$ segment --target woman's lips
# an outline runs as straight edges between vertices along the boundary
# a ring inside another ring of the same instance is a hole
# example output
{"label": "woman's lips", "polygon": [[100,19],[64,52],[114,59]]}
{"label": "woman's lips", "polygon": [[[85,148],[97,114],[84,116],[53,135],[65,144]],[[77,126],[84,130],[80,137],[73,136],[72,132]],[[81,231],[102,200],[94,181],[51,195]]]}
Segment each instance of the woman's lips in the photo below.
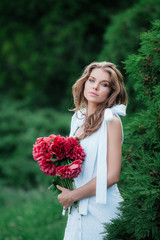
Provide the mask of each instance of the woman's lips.
{"label": "woman's lips", "polygon": [[89,92],[91,95],[97,96],[99,95],[93,92]]}

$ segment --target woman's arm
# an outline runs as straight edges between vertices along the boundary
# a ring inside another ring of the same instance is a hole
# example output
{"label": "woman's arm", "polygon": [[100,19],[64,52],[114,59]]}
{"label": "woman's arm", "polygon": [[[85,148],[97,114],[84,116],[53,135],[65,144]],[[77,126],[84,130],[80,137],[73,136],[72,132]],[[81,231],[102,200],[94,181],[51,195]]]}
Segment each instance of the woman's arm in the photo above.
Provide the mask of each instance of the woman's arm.
{"label": "woman's arm", "polygon": [[108,123],[108,135],[107,162],[107,186],[109,187],[118,182],[120,177],[121,167],[122,146],[122,132],[120,120],[116,117],[114,115],[114,120],[109,122]]}
{"label": "woman's arm", "polygon": [[[122,146],[122,142],[121,125],[120,121],[115,115],[113,121],[108,122],[107,125],[107,135],[108,140],[107,151],[107,186],[108,188],[119,181],[120,174],[121,168],[121,162]],[[57,187],[58,189],[62,191],[62,193],[58,195],[58,199],[60,202],[64,207],[64,209],[66,209],[76,201],[85,198],[92,196],[96,194],[96,177],[90,181],[86,184],[76,189],[71,191],[65,188],[58,186]]]}

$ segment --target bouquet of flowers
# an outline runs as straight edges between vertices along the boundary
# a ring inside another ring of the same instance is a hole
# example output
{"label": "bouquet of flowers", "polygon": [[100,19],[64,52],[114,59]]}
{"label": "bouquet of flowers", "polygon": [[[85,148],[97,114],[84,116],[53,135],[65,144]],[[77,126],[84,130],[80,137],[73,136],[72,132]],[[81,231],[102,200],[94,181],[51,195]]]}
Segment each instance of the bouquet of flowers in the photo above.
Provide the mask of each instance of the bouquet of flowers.
{"label": "bouquet of flowers", "polygon": [[48,137],[43,137],[37,138],[37,140],[33,146],[33,157],[35,161],[37,161],[40,167],[44,174],[48,175],[53,176],[52,185],[48,188],[53,190],[53,191],[57,190],[60,191],[56,188],[56,184],[61,186],[69,189],[72,190],[75,188],[74,183],[74,178],[76,178],[80,173],[82,168],[82,164],[84,160],[85,156],[85,153],[78,140],[72,137],[63,137],[59,135],[51,135]]}

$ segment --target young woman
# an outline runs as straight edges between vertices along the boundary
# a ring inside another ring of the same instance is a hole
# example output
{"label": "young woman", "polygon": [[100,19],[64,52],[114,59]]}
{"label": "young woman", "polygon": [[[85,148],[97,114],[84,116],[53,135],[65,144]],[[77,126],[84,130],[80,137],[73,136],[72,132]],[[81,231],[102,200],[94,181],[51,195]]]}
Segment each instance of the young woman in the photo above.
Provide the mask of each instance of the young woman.
{"label": "young woman", "polygon": [[60,203],[65,210],[75,202],[78,201],[79,209],[79,213],[75,207],[73,207],[71,212],[68,216],[67,226],[65,232],[64,240],[99,240],[103,238],[102,232],[104,232],[103,223],[108,223],[113,218],[117,217],[119,202],[123,201],[118,189],[117,184],[119,180],[121,168],[121,160],[123,136],[123,131],[121,121],[119,115],[125,116],[126,107],[122,104],[127,103],[127,95],[123,83],[123,78],[121,74],[117,69],[114,64],[107,62],[94,62],[87,66],[82,76],[73,86],[73,94],[75,106],[75,112],[72,118],[70,135],[79,139],[81,146],[85,149],[86,157],[83,166],[82,171],[79,176],[75,179],[76,189],[72,191],[69,190],[60,186],[56,186],[61,192],[58,197]]}

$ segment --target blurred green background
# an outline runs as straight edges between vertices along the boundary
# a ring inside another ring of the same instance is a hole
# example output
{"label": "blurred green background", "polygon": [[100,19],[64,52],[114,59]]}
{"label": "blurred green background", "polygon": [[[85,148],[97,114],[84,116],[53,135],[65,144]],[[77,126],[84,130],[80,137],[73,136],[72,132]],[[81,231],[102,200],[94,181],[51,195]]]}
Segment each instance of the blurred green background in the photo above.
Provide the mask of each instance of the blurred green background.
{"label": "blurred green background", "polygon": [[[137,57],[132,61],[127,59],[134,54],[138,54],[141,43],[141,34],[151,29],[154,21],[160,18],[160,0],[145,0],[99,1],[81,0],[77,1],[71,0],[48,0],[44,1],[32,0],[28,1],[24,0],[1,0],[0,5],[0,46],[1,50],[0,59],[0,184],[0,240],[62,240],[67,217],[61,215],[62,209],[57,200],[57,195],[47,190],[51,180],[49,176],[43,175],[38,166],[32,157],[32,148],[37,137],[53,134],[69,135],[71,113],[67,110],[73,107],[72,91],[71,86],[81,75],[86,65],[93,61],[109,61],[115,63],[123,74],[129,100],[127,117],[123,119],[125,135],[129,138],[131,135],[129,126],[133,127],[137,114],[143,110],[150,110],[150,104],[147,105],[142,93],[137,97],[140,83],[138,73],[134,74],[139,68]],[[125,195],[125,189],[128,179],[122,170],[122,179],[119,184],[121,192]],[[130,147],[126,143],[123,160],[124,164],[128,157],[127,152]],[[127,239],[153,239],[151,238],[144,238],[145,234],[138,238],[127,235]],[[157,91],[155,102],[159,101],[159,92]],[[159,64],[154,74],[160,73]],[[155,86],[158,86],[158,80],[156,80]],[[141,56],[147,54],[142,51]],[[144,141],[151,141],[147,137]],[[154,35],[150,39],[158,37]],[[144,117],[139,120],[143,122]]]}

